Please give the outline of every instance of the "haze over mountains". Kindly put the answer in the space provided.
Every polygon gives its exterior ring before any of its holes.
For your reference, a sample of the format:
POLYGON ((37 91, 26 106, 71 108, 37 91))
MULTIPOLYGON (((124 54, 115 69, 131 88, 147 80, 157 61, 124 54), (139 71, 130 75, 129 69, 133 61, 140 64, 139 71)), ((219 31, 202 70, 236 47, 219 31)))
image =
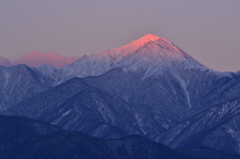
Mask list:
POLYGON ((79 131, 97 137, 106 139, 124 137, 135 134, 140 135, 156 142, 164 144, 173 148, 185 148, 208 147, 234 154, 240 154, 239 141, 240 128, 238 123, 240 106, 240 72, 219 72, 209 69, 198 62, 178 47, 165 39, 149 34, 138 40, 119 48, 82 57, 70 64, 58 69, 46 65, 30 68, 25 65, 20 65, 12 67, 0 67, 0 111, 2 115, 19 116, 26 117, 50 123, 71 131, 79 131))
POLYGON ((20 64, 24 64, 30 67, 34 67, 39 66, 45 64, 50 65, 56 68, 60 68, 71 63, 79 58, 80 57, 74 56, 64 56, 52 51, 45 54, 38 51, 33 51, 32 53, 25 55, 21 57, 17 60, 13 62, 9 62, 11 61, 5 58, 1 57, 0 58, 0 65, 3 66, 7 67, 14 66, 20 64))
POLYGON ((0 65, 3 66, 8 67, 12 66, 12 63, 7 59, 0 56, 0 65))

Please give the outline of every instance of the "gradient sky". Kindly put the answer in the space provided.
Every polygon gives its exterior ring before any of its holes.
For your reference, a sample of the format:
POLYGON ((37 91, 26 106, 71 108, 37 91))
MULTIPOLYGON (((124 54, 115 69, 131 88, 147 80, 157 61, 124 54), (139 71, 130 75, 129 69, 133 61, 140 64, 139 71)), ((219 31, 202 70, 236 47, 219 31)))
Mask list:
POLYGON ((165 38, 174 43, 197 60, 206 66, 215 70, 222 71, 235 71, 240 70, 240 53, 239 49, 240 43, 240 0, 123 0, 119 1, 111 0, 0 0, 0 56, 7 58, 11 60, 15 60, 21 56, 30 53, 35 50, 45 53, 53 51, 63 55, 76 55, 81 56, 85 54, 90 54, 119 47, 139 38, 148 33, 165 38))

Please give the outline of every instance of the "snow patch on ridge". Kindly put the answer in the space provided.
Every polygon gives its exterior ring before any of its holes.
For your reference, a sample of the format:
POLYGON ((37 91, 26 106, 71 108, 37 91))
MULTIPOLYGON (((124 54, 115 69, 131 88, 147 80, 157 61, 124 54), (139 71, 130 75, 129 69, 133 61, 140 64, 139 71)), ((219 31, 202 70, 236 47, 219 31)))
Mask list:
MULTIPOLYGON (((3 92, 8 84, 9 78, 10 77, 9 72, 4 69, 3 68, 4 77, 5 81, 4 79, 5 83, 4 81, 3 92)), ((6 96, 6 98, 7 98, 7 97, 6 96)))
POLYGON ((182 88, 183 88, 186 99, 188 104, 188 108, 191 109, 192 107, 190 99, 190 95, 188 91, 187 90, 188 83, 189 81, 186 83, 178 74, 174 73, 173 74, 173 75, 178 81, 182 88))

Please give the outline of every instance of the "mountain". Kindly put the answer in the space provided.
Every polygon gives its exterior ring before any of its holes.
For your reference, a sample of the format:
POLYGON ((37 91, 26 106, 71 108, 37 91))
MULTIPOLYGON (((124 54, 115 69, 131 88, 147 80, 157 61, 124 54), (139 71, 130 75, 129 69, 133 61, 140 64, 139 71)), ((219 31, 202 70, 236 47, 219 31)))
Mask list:
POLYGON ((239 125, 240 113, 240 97, 227 101, 217 105, 211 107, 180 123, 170 129, 162 134, 155 140, 165 144, 173 148, 179 148, 200 147, 208 147, 213 148, 230 153, 235 154, 239 154, 239 135, 240 129, 239 125))
POLYGON ((12 63, 7 59, 0 56, 0 66, 8 67, 12 66, 12 63))
POLYGON ((46 54, 40 53, 42 52, 34 51, 32 53, 25 55, 18 59, 15 63, 16 64, 24 64, 30 67, 34 67, 39 66, 45 64, 50 65, 56 68, 60 68, 71 63, 77 59, 79 58, 75 56, 69 57, 70 56, 65 56, 58 54, 54 52, 50 52, 46 54))
POLYGON ((44 121, 55 124, 63 128, 70 130, 80 131, 95 136, 105 138, 113 138, 126 136, 129 134, 142 134, 141 131, 137 125, 137 122, 134 116, 134 112, 129 104, 125 102, 120 98, 114 95, 105 92, 100 89, 95 88, 88 85, 81 79, 77 78, 74 78, 70 80, 49 90, 39 94, 8 109, 4 114, 8 115, 12 114, 19 116, 23 116, 44 121))
MULTIPOLYGON (((240 91, 240 76, 239 72, 220 72, 214 71, 202 65, 178 47, 165 39, 150 35, 146 35, 138 40, 120 48, 91 55, 85 56, 62 68, 58 69, 45 65, 30 69, 35 76, 45 89, 41 91, 33 91, 29 97, 20 99, 14 103, 9 103, 7 109, 1 114, 8 115, 23 116, 52 123, 66 129, 84 132, 91 135, 103 138, 111 138, 122 137, 128 135, 137 134, 157 142, 163 143, 173 148, 179 148, 200 147, 204 146, 224 151, 229 153, 240 154, 238 133, 240 133, 237 125, 240 91)), ((13 97, 18 97, 16 92, 13 97)))
MULTIPOLYGON (((186 63, 185 67, 198 67, 202 69, 207 69, 176 46, 167 40, 150 34, 147 34, 141 38, 129 44, 116 49, 111 50, 107 51, 103 51, 99 53, 90 55, 86 55, 80 58, 74 62, 58 70, 51 78, 59 77, 59 80, 57 80, 55 85, 61 83, 74 77, 82 77, 95 76, 100 75, 112 69, 117 68, 122 68, 126 72, 133 72, 140 71, 144 69, 149 76, 159 70, 159 68, 171 67, 177 63, 186 63)), ((45 76, 49 76, 48 72, 43 70, 40 65, 40 67, 38 67, 39 73, 45 76)))
POLYGON ((38 93, 42 92, 48 89, 48 88, 44 80, 44 78, 30 68, 25 65, 16 65, 18 66, 8 67, 4 67, 0 66, 0 111, 2 111, 19 102, 38 93))
POLYGON ((158 158, 169 159, 167 158, 178 159, 188 159, 184 155, 161 144, 156 143, 142 137, 136 135, 127 137, 122 139, 108 140, 104 140, 97 138, 91 137, 87 135, 80 133, 76 132, 66 131, 55 126, 42 122, 30 119, 19 117, 12 117, 0 116, 0 157, 3 158, 86 158, 97 159, 102 158, 106 159, 117 158, 123 158, 130 159, 135 158, 144 159, 149 158, 153 159, 158 158))

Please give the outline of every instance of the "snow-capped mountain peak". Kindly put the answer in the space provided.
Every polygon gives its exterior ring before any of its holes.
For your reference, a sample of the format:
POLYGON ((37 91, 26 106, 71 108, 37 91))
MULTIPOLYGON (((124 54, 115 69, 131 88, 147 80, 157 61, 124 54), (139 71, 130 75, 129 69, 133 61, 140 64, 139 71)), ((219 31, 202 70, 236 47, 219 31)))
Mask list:
POLYGON ((75 77, 78 73, 78 77, 82 77, 99 75, 114 68, 119 67, 118 63, 122 60, 129 56, 137 50, 150 42, 153 42, 159 40, 165 41, 164 39, 150 34, 147 34, 141 38, 126 45, 118 48, 106 51, 103 51, 99 53, 90 55, 88 56, 86 55, 78 59, 78 60, 71 64, 64 67, 62 71, 66 74, 72 76, 73 73, 75 77))
POLYGON ((99 59, 99 56, 111 56, 109 57, 114 58, 114 61, 117 62, 121 60, 126 56, 127 56, 138 49, 143 46, 149 42, 154 41, 156 41, 160 39, 164 40, 163 39, 165 38, 162 38, 155 36, 151 34, 146 34, 146 35, 137 40, 134 41, 128 44, 121 47, 106 51, 103 51, 97 54, 93 54, 89 56, 95 56, 93 57, 98 58, 96 57, 97 55, 99 59))
MULTIPOLYGON (((114 49, 106 51, 103 51, 97 54, 85 55, 74 62, 58 70, 59 76, 61 77, 56 83, 58 84, 74 77, 80 77, 95 76, 100 75, 112 69, 117 68, 121 68, 126 71, 145 71, 156 72, 160 70, 164 67, 169 67, 178 63, 186 63, 187 67, 197 66, 196 65, 200 66, 200 64, 179 48, 172 43, 165 39, 160 37, 155 36, 151 34, 147 34, 139 39, 132 42, 124 46, 114 49)), ((45 75, 43 69, 37 69, 45 75)))
POLYGON ((137 40, 134 41, 129 44, 126 45, 120 48, 129 49, 131 50, 134 51, 147 43, 151 41, 155 41, 161 39, 162 39, 162 38, 155 36, 151 34, 146 34, 146 35, 137 40))
MULTIPOLYGON (((106 51, 103 51, 99 53, 90 55, 91 56, 84 56, 75 62, 77 63, 83 59, 88 59, 88 60, 93 62, 105 59, 110 59, 112 65, 120 61, 124 58, 130 56, 130 54, 134 54, 136 52, 140 52, 144 50, 148 49, 151 54, 151 56, 153 56, 160 53, 161 54, 165 54, 169 56, 189 56, 179 48, 164 38, 155 36, 151 34, 146 34, 146 35, 137 40, 134 41, 129 44, 126 45, 118 48, 106 51)), ((167 58, 167 56, 164 57, 167 58)))
POLYGON ((165 39, 151 35, 147 35, 140 39, 145 39, 150 38, 155 39, 149 41, 133 52, 124 58, 119 62, 118 62, 116 67, 124 68, 124 70, 128 72, 131 71, 146 71, 156 72, 160 70, 163 68, 169 67, 170 68, 179 64, 189 68, 194 67, 198 67, 205 68, 199 63, 186 53, 172 43, 165 39))

